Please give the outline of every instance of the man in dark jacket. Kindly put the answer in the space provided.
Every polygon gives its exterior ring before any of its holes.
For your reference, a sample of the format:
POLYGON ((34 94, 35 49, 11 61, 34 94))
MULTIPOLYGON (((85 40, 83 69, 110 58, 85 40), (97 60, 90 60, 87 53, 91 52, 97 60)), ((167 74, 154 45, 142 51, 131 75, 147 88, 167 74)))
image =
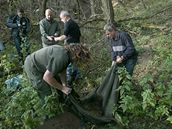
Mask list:
POLYGON ((132 75, 133 73, 134 67, 136 63, 137 59, 137 53, 132 40, 130 36, 127 32, 123 32, 117 31, 117 30, 114 25, 109 23, 110 24, 106 24, 104 27, 105 32, 108 39, 111 47, 112 57, 112 65, 116 64, 115 63, 119 66, 125 66, 126 69, 129 74, 132 75))
POLYGON ((30 53, 30 44, 28 40, 28 34, 30 30, 30 20, 26 17, 24 17, 24 10, 22 9, 18 9, 17 11, 17 15, 10 16, 7 21, 7 27, 11 28, 11 35, 16 47, 19 58, 19 62, 21 63, 23 62, 23 58, 22 47, 25 47, 26 51, 26 54, 29 55, 30 53))

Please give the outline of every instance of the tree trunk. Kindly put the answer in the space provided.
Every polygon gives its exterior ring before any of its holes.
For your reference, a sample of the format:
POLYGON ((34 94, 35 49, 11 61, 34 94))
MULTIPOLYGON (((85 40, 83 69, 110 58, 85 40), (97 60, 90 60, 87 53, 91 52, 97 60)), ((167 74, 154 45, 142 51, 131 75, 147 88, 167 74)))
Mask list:
POLYGON ((45 15, 46 5, 48 0, 43 0, 42 7, 42 11, 43 17, 45 15))
POLYGON ((40 12, 41 17, 44 18, 45 16, 45 12, 47 4, 47 1, 49 0, 45 0, 41 1, 43 0, 38 0, 40 12))
POLYGON ((90 0, 90 2, 91 8, 90 6, 91 10, 91 15, 93 16, 97 15, 102 14, 103 10, 102 12, 102 3, 98 0, 90 0))
POLYGON ((104 15, 108 23, 109 22, 110 22, 114 24, 115 26, 116 24, 116 23, 114 19, 114 12, 112 2, 112 0, 101 0, 102 2, 104 15))
POLYGON ((94 4, 95 4, 93 0, 90 0, 90 2, 91 8, 90 6, 91 10, 91 15, 95 15, 96 13, 95 14, 95 9, 94 4))
POLYGON ((90 2, 89 0, 78 0, 80 7, 80 9, 84 17, 84 19, 86 19, 90 17, 91 15, 91 10, 90 5, 91 7, 90 2))

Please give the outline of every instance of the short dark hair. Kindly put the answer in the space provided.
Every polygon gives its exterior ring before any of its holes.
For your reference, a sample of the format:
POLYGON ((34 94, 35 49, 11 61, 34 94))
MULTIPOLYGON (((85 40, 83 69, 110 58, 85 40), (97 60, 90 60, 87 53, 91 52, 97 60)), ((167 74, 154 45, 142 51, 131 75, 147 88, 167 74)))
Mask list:
POLYGON ((23 8, 19 8, 18 10, 17 8, 17 12, 24 13, 24 9, 23 8))
POLYGON ((107 31, 112 32, 114 29, 116 31, 117 30, 115 26, 111 23, 107 23, 104 27, 104 30, 107 31))

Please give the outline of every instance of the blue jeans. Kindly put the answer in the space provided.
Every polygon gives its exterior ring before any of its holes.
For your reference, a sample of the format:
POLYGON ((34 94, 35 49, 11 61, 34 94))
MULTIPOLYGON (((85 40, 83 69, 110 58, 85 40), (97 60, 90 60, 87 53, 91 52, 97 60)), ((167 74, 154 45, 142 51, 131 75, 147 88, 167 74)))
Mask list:
POLYGON ((78 68, 70 63, 67 68, 67 72, 66 70, 67 74, 67 82, 69 86, 71 86, 74 80, 79 76, 79 72, 78 68))

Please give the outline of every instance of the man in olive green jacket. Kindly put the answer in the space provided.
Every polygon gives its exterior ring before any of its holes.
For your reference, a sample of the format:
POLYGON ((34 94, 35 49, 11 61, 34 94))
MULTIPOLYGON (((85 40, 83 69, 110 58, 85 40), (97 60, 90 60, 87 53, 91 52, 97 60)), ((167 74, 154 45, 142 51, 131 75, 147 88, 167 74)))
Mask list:
POLYGON ((53 13, 51 9, 47 9, 45 12, 45 18, 40 21, 39 23, 41 35, 42 43, 43 47, 46 47, 50 45, 54 45, 57 44, 57 41, 54 40, 55 37, 60 35, 60 29, 59 25, 57 21, 53 19, 53 13))
POLYGON ((37 92, 42 102, 44 102, 44 98, 49 95, 51 95, 51 87, 53 87, 57 89, 67 95, 71 92, 71 88, 72 87, 67 84, 66 75, 66 69, 70 62, 81 66, 85 65, 88 61, 89 57, 90 58, 88 49, 83 45, 81 44, 75 44, 73 45, 67 45, 63 47, 64 46, 57 45, 53 45, 40 49, 28 56, 27 57, 25 61, 24 68, 26 72, 28 77, 32 84, 34 88, 37 92))

